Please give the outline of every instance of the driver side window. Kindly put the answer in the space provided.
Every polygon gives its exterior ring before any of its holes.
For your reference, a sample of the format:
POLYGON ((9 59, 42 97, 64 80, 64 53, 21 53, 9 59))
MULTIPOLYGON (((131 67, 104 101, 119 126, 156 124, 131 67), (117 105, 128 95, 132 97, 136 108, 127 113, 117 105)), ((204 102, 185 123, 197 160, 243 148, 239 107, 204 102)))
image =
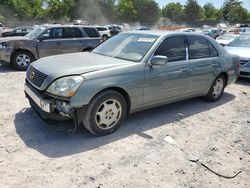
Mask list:
POLYGON ((180 36, 173 36, 175 37, 170 37, 164 40, 160 45, 156 51, 154 55, 158 55, 167 56, 168 58, 168 62, 179 61, 186 60, 186 46, 184 37, 180 36))
POLYGON ((63 29, 61 28, 51 28, 53 29, 48 29, 42 36, 42 37, 44 40, 49 39, 58 39, 62 38, 63 29))

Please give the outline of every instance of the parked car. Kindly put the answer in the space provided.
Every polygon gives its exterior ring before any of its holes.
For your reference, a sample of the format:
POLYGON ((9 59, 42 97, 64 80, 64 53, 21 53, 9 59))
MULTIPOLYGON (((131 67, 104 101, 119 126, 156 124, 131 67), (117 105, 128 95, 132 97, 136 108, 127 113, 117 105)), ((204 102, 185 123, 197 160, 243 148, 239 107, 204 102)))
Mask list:
POLYGON ((22 26, 24 27, 18 27, 14 29, 9 31, 5 31, 1 33, 1 37, 5 37, 20 36, 24 36, 33 30, 33 27, 26 27, 22 26))
POLYGON ((235 39, 227 46, 225 48, 229 53, 239 55, 240 57, 240 72, 239 77, 243 77, 250 78, 250 33, 241 34, 241 35, 235 39))
POLYGON ((201 32, 205 35, 207 35, 215 39, 219 36, 220 36, 220 30, 216 28, 213 28, 208 30, 204 30, 201 32))
POLYGON ((9 37, 0 39, 0 61, 4 61, 10 63, 14 67, 19 70, 26 70, 30 63, 39 58, 53 55, 76 52, 90 51, 96 47, 102 40, 99 33, 95 27, 75 25, 45 25, 47 26, 42 26, 32 31, 23 37, 9 37))
POLYGON ((225 87, 236 80, 238 75, 238 56, 229 54, 215 41, 210 38, 203 35, 175 32, 136 31, 132 32, 123 33, 111 38, 97 47, 91 52, 70 54, 49 57, 38 60, 30 65, 27 71, 25 90, 26 96, 29 100, 32 107, 44 118, 62 119, 65 118, 74 118, 76 123, 81 123, 92 133, 98 135, 108 134, 116 130, 122 123, 128 114, 141 110, 197 96, 204 96, 211 101, 217 101, 222 95, 225 87))
POLYGON ((151 28, 147 26, 137 26, 133 28, 135 29, 134 30, 142 31, 145 30, 151 30, 151 28))
POLYGON ((5 26, 1 23, 0 24, 0 34, 5 30, 5 26))
POLYGON ((230 34, 225 34, 223 35, 222 35, 216 38, 216 41, 223 46, 225 46, 229 44, 231 42, 237 37, 240 35, 230 34))
POLYGON ((113 25, 107 25, 108 29, 110 30, 111 36, 114 36, 123 31, 121 29, 119 26, 113 25))
POLYGON ((105 41, 112 36, 111 33, 111 32, 108 27, 102 26, 98 26, 96 27, 100 34, 103 40, 105 41))

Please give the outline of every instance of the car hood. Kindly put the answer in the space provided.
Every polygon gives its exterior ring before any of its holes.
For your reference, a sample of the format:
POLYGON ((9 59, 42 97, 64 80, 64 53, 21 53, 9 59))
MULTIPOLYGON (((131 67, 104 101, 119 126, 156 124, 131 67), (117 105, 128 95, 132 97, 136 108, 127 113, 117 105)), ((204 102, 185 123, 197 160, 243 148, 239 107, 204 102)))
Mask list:
POLYGON ((3 37, 5 38, 0 38, 0 44, 2 42, 17 41, 30 41, 32 40, 26 37, 3 37))
MULTIPOLYGON (((60 77, 62 77, 72 75, 82 75, 82 74, 105 69, 111 68, 128 64, 132 63, 131 62, 119 59, 104 56, 88 52, 82 52, 78 53, 75 53, 60 55, 53 56, 42 58, 33 63, 32 64, 31 66, 42 73, 47 75, 47 78, 41 89, 41 90, 46 88, 51 82, 60 77)), ((27 78, 29 77, 27 74, 27 78)), ((27 73, 28 74, 29 70, 27 73)))
POLYGON ((250 47, 238 47, 226 46, 225 49, 228 53, 240 56, 240 58, 245 58, 250 59, 250 47))

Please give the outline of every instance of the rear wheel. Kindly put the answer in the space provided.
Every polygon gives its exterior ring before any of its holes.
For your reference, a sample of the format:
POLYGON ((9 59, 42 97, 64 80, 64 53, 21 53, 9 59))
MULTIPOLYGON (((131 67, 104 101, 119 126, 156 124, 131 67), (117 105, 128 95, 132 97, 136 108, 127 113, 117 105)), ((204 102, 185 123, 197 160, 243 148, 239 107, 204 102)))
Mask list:
POLYGON ((15 53, 12 58, 11 65, 15 68, 19 70, 26 70, 27 68, 30 64, 31 63, 35 60, 34 56, 30 53, 25 51, 19 51, 15 53))
POLYGON ((223 94, 225 86, 225 77, 223 75, 219 75, 214 81, 209 91, 206 96, 206 99, 210 101, 214 101, 214 102, 218 100, 223 94))
POLYGON ((109 38, 108 37, 107 35, 103 35, 102 37, 103 41, 105 41, 109 38))
POLYGON ((96 135, 103 135, 108 134, 113 132, 121 125, 125 118, 127 113, 127 105, 126 101, 123 96, 119 93, 115 91, 109 90, 108 90, 101 93, 94 98, 89 104, 86 113, 82 115, 84 116, 83 121, 84 126, 92 133, 96 135))

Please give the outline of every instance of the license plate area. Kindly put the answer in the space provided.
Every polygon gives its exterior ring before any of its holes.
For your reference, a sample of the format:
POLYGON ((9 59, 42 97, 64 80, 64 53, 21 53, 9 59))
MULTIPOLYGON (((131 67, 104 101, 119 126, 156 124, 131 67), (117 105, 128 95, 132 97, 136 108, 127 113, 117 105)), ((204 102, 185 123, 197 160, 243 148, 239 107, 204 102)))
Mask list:
POLYGON ((43 111, 50 113, 52 112, 52 106, 51 102, 42 98, 38 96, 25 84, 24 88, 26 93, 43 111))

